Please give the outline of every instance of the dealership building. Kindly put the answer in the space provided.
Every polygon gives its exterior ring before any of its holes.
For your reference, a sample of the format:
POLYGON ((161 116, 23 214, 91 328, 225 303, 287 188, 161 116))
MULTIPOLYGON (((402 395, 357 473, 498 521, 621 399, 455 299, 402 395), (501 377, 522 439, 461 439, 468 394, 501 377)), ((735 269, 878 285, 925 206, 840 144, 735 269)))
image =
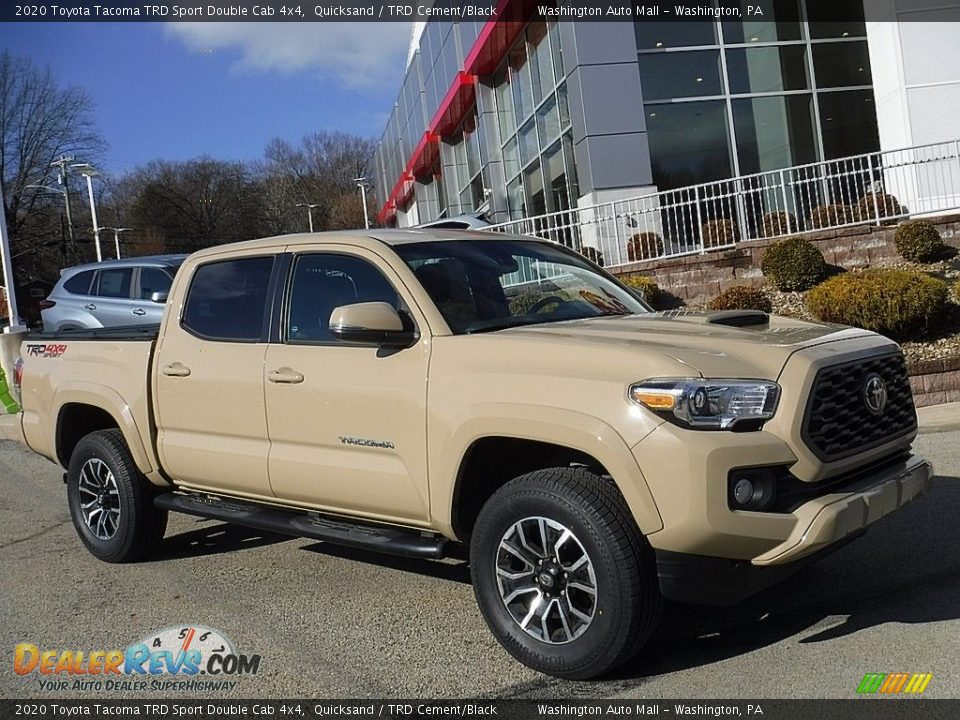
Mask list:
POLYGON ((935 10, 922 10, 919 0, 865 0, 831 0, 840 20, 812 20, 809 9, 823 0, 767 0, 763 18, 732 21, 721 17, 684 21, 559 21, 538 17, 535 6, 523 0, 500 0, 501 22, 432 20, 415 24, 404 79, 372 164, 380 223, 402 227, 465 213, 481 213, 492 222, 535 216, 708 182, 876 151, 958 139, 960 132, 960 3, 938 2, 935 10))

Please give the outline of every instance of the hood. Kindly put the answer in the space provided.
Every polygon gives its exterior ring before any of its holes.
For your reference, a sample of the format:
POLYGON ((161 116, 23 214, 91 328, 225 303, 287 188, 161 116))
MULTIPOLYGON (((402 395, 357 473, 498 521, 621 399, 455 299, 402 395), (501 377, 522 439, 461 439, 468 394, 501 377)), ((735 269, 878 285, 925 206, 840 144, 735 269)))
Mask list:
POLYGON ((585 351, 628 350, 659 353, 689 367, 691 376, 742 377, 776 380, 789 357, 798 350, 820 344, 873 335, 869 331, 837 325, 817 323, 770 315, 768 323, 739 326, 716 324, 717 314, 679 310, 637 315, 603 317, 526 326, 499 331, 497 335, 573 344, 585 351))

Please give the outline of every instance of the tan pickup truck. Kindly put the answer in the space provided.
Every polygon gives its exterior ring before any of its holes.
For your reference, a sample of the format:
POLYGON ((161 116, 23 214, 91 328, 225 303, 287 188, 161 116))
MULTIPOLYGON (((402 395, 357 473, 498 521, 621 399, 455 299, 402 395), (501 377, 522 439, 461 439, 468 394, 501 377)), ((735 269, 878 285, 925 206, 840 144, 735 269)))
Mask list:
POLYGON ((656 624, 663 599, 729 604, 861 534, 868 526, 929 490, 932 468, 910 451, 918 425, 903 358, 896 344, 871 332, 775 317, 756 312, 653 312, 639 297, 581 256, 550 243, 499 234, 445 230, 375 231, 287 236, 203 250, 188 258, 175 279, 161 326, 32 336, 22 345, 20 433, 29 447, 64 467, 70 511, 80 538, 95 556, 110 563, 136 560, 154 551, 164 536, 168 510, 383 552, 433 559, 467 545, 477 601, 493 633, 513 657, 540 671, 567 678, 596 677, 639 653, 656 624))

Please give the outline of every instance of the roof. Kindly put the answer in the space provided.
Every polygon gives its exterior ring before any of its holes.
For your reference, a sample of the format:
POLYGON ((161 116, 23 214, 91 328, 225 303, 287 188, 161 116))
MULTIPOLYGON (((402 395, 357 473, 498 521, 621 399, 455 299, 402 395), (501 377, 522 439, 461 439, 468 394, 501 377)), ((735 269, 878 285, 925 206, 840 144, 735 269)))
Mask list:
POLYGON ((496 232, 452 229, 444 228, 412 228, 408 229, 381 229, 333 231, 282 235, 211 247, 200 251, 195 255, 201 258, 237 250, 275 249, 279 246, 295 246, 328 242, 333 243, 339 242, 343 243, 369 246, 378 242, 393 246, 423 242, 459 240, 490 241, 509 239, 515 239, 519 236, 496 232))
POLYGON ((189 256, 186 254, 166 254, 164 255, 159 255, 132 257, 108 260, 83 264, 64 268, 61 272, 71 271, 83 269, 98 269, 116 267, 126 267, 146 265, 167 266, 179 265, 189 256))

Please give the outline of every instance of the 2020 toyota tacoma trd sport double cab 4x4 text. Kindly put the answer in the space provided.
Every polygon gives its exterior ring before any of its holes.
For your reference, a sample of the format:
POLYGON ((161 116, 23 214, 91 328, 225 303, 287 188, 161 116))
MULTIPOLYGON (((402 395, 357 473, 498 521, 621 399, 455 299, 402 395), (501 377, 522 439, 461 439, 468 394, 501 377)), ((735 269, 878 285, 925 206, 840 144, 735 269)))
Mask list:
POLYGON ((634 293, 575 252, 546 242, 494 233, 425 228, 287 236, 206 249, 188 258, 174 280, 161 325, 31 336, 22 346, 20 435, 31 449, 64 466, 70 512, 80 538, 94 556, 109 562, 133 561, 158 548, 170 510, 387 553, 439 559, 455 543, 467 544, 477 602, 490 628, 509 653, 532 668, 561 677, 584 678, 602 674, 637 654, 654 629, 663 598, 729 604, 837 547, 929 489, 932 468, 910 452, 918 422, 899 346, 875 333, 749 312, 654 312, 634 293))

